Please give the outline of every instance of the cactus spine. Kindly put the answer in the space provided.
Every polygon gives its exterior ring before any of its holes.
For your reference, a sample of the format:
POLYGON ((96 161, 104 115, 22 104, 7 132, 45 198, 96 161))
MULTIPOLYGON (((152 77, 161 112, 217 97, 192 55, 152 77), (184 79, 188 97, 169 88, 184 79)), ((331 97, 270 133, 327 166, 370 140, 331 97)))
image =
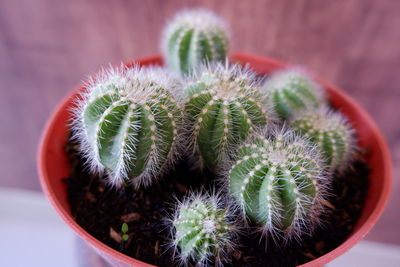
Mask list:
POLYGON ((317 110, 306 110, 298 114, 291 122, 292 128, 300 134, 308 138, 316 144, 326 159, 326 164, 329 165, 331 170, 341 170, 345 169, 352 159, 355 153, 355 144, 354 131, 350 126, 346 119, 340 113, 331 111, 326 108, 322 108, 317 110))
POLYGON ((211 12, 203 10, 188 10, 177 14, 164 31, 164 39, 162 43, 164 54, 166 60, 167 66, 174 70, 185 74, 191 72, 192 69, 205 61, 224 61, 228 50, 229 42, 225 24, 221 19, 211 12))
POLYGON ((180 248, 180 260, 185 263, 191 259, 201 265, 206 265, 207 262, 213 260, 218 266, 224 261, 228 252, 232 250, 233 246, 232 240, 236 237, 236 228, 233 222, 231 215, 228 208, 222 208, 219 197, 215 195, 200 195, 192 193, 183 203, 178 203, 177 210, 173 220, 173 226, 175 233, 173 243, 176 249, 180 248))
POLYGON ((227 153, 236 147, 238 143, 244 140, 250 132, 260 127, 265 125, 270 121, 271 117, 266 110, 266 99, 259 89, 254 81, 254 74, 244 69, 237 65, 229 67, 221 64, 217 64, 212 66, 204 66, 198 70, 193 80, 186 88, 187 99, 185 107, 186 115, 186 124, 188 127, 188 137, 190 144, 194 150, 198 150, 206 166, 210 168, 215 168, 222 160, 226 159, 227 153))
POLYGON ((285 120, 289 119, 297 112, 305 108, 309 109, 318 107, 325 101, 321 86, 312 79, 308 74, 301 70, 297 69, 288 69, 286 70, 280 71, 273 73, 269 79, 267 79, 262 88, 268 95, 270 100, 280 118, 285 120))
POLYGON ((128 182, 136 186, 150 184, 153 177, 159 173, 168 160, 172 158, 176 145, 177 131, 180 118, 180 110, 173 95, 174 80, 161 69, 136 67, 132 68, 120 68, 102 72, 86 86, 86 91, 78 102, 78 107, 75 111, 74 129, 76 137, 80 142, 88 163, 94 171, 108 170, 109 176, 109 182, 116 187, 128 182))
POLYGON ((265 134, 261 134, 251 139, 239 149, 237 160, 229 172, 229 191, 238 205, 250 219, 261 226, 264 233, 281 234, 286 238, 299 237, 302 233, 312 231, 312 226, 318 219, 317 215, 326 192, 326 184, 320 157, 315 148, 302 139, 296 136, 290 131, 280 131, 269 137, 265 134))

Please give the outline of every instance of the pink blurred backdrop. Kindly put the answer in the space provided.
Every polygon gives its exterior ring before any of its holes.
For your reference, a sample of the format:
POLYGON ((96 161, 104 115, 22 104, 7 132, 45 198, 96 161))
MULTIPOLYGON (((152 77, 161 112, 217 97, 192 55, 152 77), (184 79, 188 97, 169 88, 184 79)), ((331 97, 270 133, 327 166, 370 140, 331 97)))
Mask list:
POLYGON ((101 66, 159 53, 159 34, 167 18, 184 7, 200 6, 214 10, 230 23, 233 41, 232 50, 246 52, 277 58, 307 67, 312 71, 341 87, 361 103, 369 112, 381 128, 391 148, 395 167, 394 176, 394 188, 389 205, 381 220, 366 239, 400 244, 400 232, 397 225, 400 220, 400 182, 398 178, 400 171, 400 124, 397 120, 399 116, 400 90, 400 1, 392 0, 342 0, 336 1, 302 0, 297 1, 287 0, 275 1, 271 0, 235 1, 230 0, 208 1, 196 1, 160 0, 156 1, 122 0, 111 1, 77 0, 64 1, 54 0, 0 0, 0 186, 40 190, 36 168, 36 152, 40 134, 46 120, 55 106, 69 90, 78 84, 89 74, 96 72, 101 66))

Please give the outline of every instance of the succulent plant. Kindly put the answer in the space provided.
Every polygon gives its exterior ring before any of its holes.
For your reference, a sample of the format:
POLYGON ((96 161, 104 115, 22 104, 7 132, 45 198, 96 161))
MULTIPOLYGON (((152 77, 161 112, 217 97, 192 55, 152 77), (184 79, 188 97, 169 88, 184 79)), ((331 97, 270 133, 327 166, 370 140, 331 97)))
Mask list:
POLYGON ((195 10, 187 10, 177 14, 171 22, 167 25, 163 35, 162 48, 167 66, 174 70, 184 74, 191 72, 192 69, 205 61, 209 62, 216 61, 224 61, 228 52, 229 41, 225 23, 218 17, 210 11, 193 9, 195 10))
POLYGON ((177 144, 178 126, 181 116, 181 111, 174 96, 175 80, 163 70, 156 68, 141 68, 137 66, 132 68, 123 67, 116 69, 104 70, 87 84, 85 92, 77 101, 77 107, 74 112, 73 131, 76 137, 80 142, 82 151, 92 171, 101 171, 106 170, 109 175, 109 183, 117 187, 127 183, 137 186, 150 184, 153 178, 161 172, 166 164, 171 161, 177 144))
POLYGON ((355 142, 354 131, 349 124, 344 116, 337 112, 332 111, 324 107, 316 110, 305 110, 296 115, 291 122, 291 126, 295 131, 309 139, 318 146, 331 170, 343 170, 348 166, 355 154, 356 147, 355 142))
POLYGON ((276 112, 281 119, 286 120, 292 117, 296 113, 306 108, 308 109, 320 107, 325 101, 323 92, 321 86, 311 78, 311 76, 304 71, 300 69, 293 68, 276 72, 271 75, 265 82, 262 88, 267 94, 276 112))
POLYGON ((229 172, 229 192, 237 204, 247 217, 259 225, 264 233, 279 234, 286 239, 297 238, 304 233, 309 233, 319 221, 318 216, 327 191, 327 180, 324 175, 323 163, 320 155, 314 146, 297 136, 290 130, 280 130, 270 135, 265 132, 249 139, 238 151, 238 159, 231 168, 229 172))
POLYGON ((187 134, 192 151, 198 151, 205 165, 211 169, 217 167, 220 162, 226 159, 228 152, 232 151, 237 145, 247 137, 250 132, 267 124, 271 121, 271 116, 266 105, 267 101, 254 80, 255 76, 248 69, 243 69, 237 65, 230 67, 219 63, 199 68, 185 90, 187 97, 185 108, 187 134))
POLYGON ((176 212, 172 224, 175 231, 173 241, 173 245, 179 253, 179 259, 182 263, 186 263, 191 260, 200 265, 206 265, 210 260, 219 265, 226 260, 226 254, 233 249, 233 241, 236 237, 237 228, 233 222, 231 212, 229 208, 224 208, 218 195, 212 194, 205 194, 203 195, 191 193, 182 203, 178 203, 176 212))

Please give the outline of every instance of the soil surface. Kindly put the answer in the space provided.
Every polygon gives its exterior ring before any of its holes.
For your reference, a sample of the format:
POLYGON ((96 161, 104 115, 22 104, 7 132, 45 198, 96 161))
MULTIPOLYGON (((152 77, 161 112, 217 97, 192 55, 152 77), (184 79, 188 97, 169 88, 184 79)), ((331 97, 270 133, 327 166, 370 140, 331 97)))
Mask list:
MULTIPOLYGON (((168 249, 169 231, 166 221, 174 209, 175 197, 181 200, 189 189, 199 190, 204 182, 215 178, 209 173, 202 173, 190 168, 189 163, 180 163, 173 172, 159 180, 155 185, 145 189, 135 190, 131 188, 127 188, 122 191, 111 188, 104 183, 104 177, 92 175, 83 167, 83 160, 79 157, 76 144, 69 142, 66 146, 66 150, 72 165, 70 176, 65 179, 68 189, 68 196, 74 218, 78 223, 92 235, 105 244, 125 254, 145 262, 160 266, 171 266, 178 265, 173 259, 173 249, 168 249), (128 224, 127 236, 122 233, 122 223, 128 224)), ((333 196, 328 200, 324 226, 317 229, 312 236, 304 237, 302 243, 293 242, 283 247, 276 246, 272 241, 260 240, 259 236, 240 236, 240 248, 232 254, 230 262, 224 266, 295 266, 312 260, 334 249, 348 237, 361 213, 368 187, 368 169, 364 163, 356 162, 353 168, 344 174, 334 176, 333 189, 333 196)))

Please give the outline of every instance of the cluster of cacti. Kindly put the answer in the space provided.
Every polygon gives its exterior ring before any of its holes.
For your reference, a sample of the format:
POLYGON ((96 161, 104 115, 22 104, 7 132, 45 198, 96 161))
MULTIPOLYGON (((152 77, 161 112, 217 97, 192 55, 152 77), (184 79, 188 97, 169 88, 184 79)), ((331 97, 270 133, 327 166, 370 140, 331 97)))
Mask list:
POLYGON ((201 195, 191 194, 184 202, 179 204, 172 223, 176 232, 173 236, 173 243, 176 249, 180 248, 180 255, 179 257, 182 262, 187 262, 191 259, 200 264, 204 264, 210 261, 214 261, 218 265, 225 259, 226 253, 232 250, 233 246, 233 240, 235 239, 237 230, 228 207, 222 207, 221 201, 218 196, 205 194, 201 195))
POLYGON ((239 148, 237 159, 229 172, 229 191, 239 206, 251 220, 262 226, 263 232, 283 233, 284 237, 298 236, 305 231, 310 230, 313 225, 312 221, 316 218, 325 194, 325 179, 323 171, 323 164, 319 153, 315 147, 296 135, 290 130, 282 130, 273 134, 264 133, 256 135, 239 148))
POLYGON ((290 118, 298 112, 304 109, 316 108, 320 106, 324 103, 324 95, 321 86, 312 79, 311 76, 304 71, 299 69, 286 69, 288 70, 278 71, 274 73, 267 79, 262 88, 268 96, 276 112, 280 118, 286 120, 290 118))
POLYGON ((186 115, 185 125, 187 125, 187 137, 190 145, 194 151, 198 151, 203 161, 207 167, 214 168, 222 161, 226 159, 227 152, 231 152, 237 145, 247 137, 249 133, 267 124, 271 121, 271 114, 269 114, 266 105, 267 101, 254 80, 255 75, 248 70, 244 69, 237 65, 229 66, 218 63, 199 68, 197 73, 191 80, 185 89, 186 97, 185 111, 186 115))
POLYGON ((166 69, 150 67, 122 67, 102 72, 87 84, 85 93, 79 98, 74 114, 73 132, 92 171, 107 172, 110 184, 114 186, 129 185, 136 187, 151 184, 173 160, 176 155, 178 143, 185 146, 181 151, 201 159, 207 168, 218 172, 218 176, 224 176, 226 193, 224 201, 212 194, 192 194, 184 202, 179 202, 172 223, 172 242, 182 263, 193 261, 201 265, 209 262, 222 263, 233 246, 232 242, 237 233, 237 221, 233 220, 228 199, 234 202, 238 212, 260 227, 264 234, 277 234, 287 240, 293 237, 298 238, 304 233, 310 233, 318 222, 329 186, 331 171, 347 166, 354 152, 354 132, 341 114, 327 111, 323 88, 302 70, 289 69, 273 73, 262 85, 254 72, 239 65, 230 65, 227 59, 228 41, 224 23, 213 14, 202 10, 182 12, 170 23, 164 33, 163 49, 165 61, 170 70, 186 75, 171 76, 166 69), (281 119, 277 124, 286 124, 294 129, 275 126, 274 113, 281 119), (229 163, 229 174, 223 175, 222 170, 229 163), (179 135, 186 139, 177 140, 179 135))
POLYGON ((155 68, 142 68, 136 67, 130 68, 123 67, 102 72, 86 85, 86 90, 77 104, 75 112, 74 129, 76 138, 80 141, 83 151, 92 170, 109 172, 109 181, 112 185, 119 186, 125 183, 137 186, 150 184, 153 178, 159 175, 162 168, 173 155, 175 149, 181 115, 181 111, 173 93, 176 81, 163 70, 155 68))
POLYGON ((220 61, 224 61, 228 51, 229 41, 225 23, 211 12, 204 10, 189 10, 180 13, 169 23, 164 32, 164 39, 162 43, 162 48, 167 65, 172 69, 183 74, 189 73, 200 64, 205 62, 220 61))
POLYGON ((326 165, 328 165, 331 170, 343 169, 347 166, 354 154, 355 147, 355 143, 353 131, 344 117, 340 113, 331 111, 326 108, 322 108, 315 110, 306 110, 298 114, 292 119, 290 124, 293 129, 300 134, 308 138, 317 145, 319 149, 325 157, 326 165))

